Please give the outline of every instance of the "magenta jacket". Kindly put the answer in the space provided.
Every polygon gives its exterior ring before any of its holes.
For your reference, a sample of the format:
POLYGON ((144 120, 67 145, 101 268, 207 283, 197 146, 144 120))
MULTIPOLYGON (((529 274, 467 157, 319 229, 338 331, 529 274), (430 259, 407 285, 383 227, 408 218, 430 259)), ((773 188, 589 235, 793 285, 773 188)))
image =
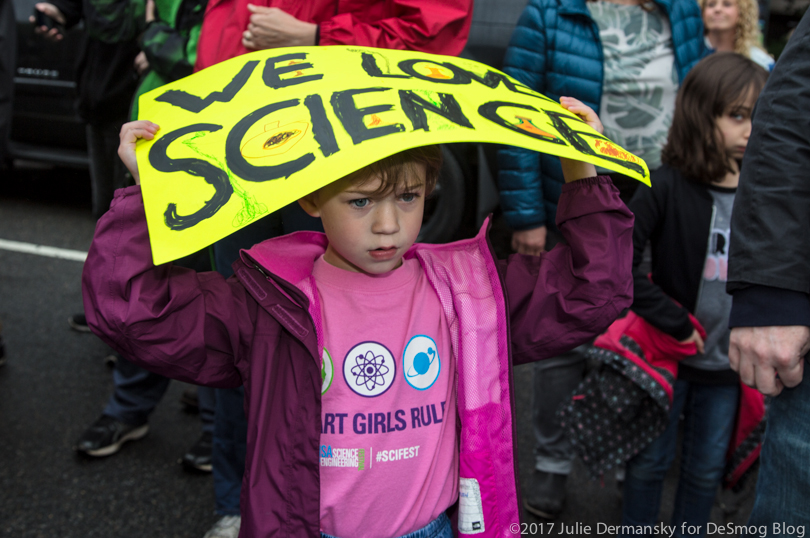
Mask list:
MULTIPOLYGON (((244 387, 248 427, 246 470, 241 493, 242 537, 319 537, 319 448, 321 421, 321 322, 310 272, 316 260, 328 244, 323 234, 303 232, 268 240, 244 252, 234 266, 236 275, 226 281, 217 273, 199 273, 169 264, 153 267, 139 186, 118 191, 109 211, 99 222, 83 273, 84 304, 89 324, 100 338, 134 362, 170 378, 214 387, 244 387)), ((511 537, 510 524, 520 521, 512 365, 553 357, 601 333, 632 301, 632 217, 607 177, 597 177, 565 185, 558 208, 558 226, 568 242, 539 257, 517 255, 496 262, 484 228, 475 238, 444 245, 415 245, 405 256, 419 259, 440 300, 451 329, 451 343, 458 362, 459 476, 479 486, 482 521, 459 521, 482 538, 511 537)))

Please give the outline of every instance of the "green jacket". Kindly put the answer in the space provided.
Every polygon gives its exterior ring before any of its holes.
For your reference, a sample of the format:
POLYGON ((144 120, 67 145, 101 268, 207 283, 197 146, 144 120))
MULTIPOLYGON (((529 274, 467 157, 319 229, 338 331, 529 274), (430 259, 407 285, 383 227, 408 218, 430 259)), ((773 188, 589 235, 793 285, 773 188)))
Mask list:
POLYGON ((133 121, 138 118, 138 100, 141 95, 161 86, 189 75, 193 72, 198 42, 207 0, 156 0, 156 19, 146 26, 139 40, 140 47, 148 59, 150 67, 141 80, 132 103, 130 116, 133 121))

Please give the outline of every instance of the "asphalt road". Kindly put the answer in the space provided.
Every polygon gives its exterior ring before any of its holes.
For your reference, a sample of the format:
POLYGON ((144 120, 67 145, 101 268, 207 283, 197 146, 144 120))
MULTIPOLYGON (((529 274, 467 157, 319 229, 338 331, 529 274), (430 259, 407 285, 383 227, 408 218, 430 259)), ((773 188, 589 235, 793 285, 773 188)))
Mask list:
MULTIPOLYGON (((72 447, 81 433, 100 413, 112 389, 111 370, 102 362, 109 349, 93 335, 73 332, 66 322, 68 316, 81 310, 81 262, 7 250, 1 240, 29 243, 87 252, 95 224, 90 214, 89 180, 85 171, 19 168, 12 173, 0 172, 0 322, 8 353, 8 363, 0 369, 0 537, 159 537, 200 538, 216 520, 211 477, 185 473, 177 461, 199 436, 198 417, 184 413, 178 399, 185 385, 175 382, 150 419, 150 433, 145 439, 125 445, 121 452, 104 460, 78 457, 72 447)), ((589 480, 578 462, 568 483, 567 509, 553 527, 530 515, 523 513, 524 531, 531 535, 597 536, 598 525, 619 525, 622 499, 613 476, 606 476, 602 482, 589 480)), ((518 417, 520 477, 525 489, 532 472, 530 401, 531 366, 520 366, 515 371, 518 417)), ((727 516, 718 504, 713 514, 715 523, 744 523, 751 505, 750 490, 726 499, 729 505, 742 504, 738 511, 727 516)), ((661 517, 667 522, 678 469, 673 469, 668 477, 661 517)), ((504 251, 508 235, 498 221, 494 231, 499 250, 504 251)))

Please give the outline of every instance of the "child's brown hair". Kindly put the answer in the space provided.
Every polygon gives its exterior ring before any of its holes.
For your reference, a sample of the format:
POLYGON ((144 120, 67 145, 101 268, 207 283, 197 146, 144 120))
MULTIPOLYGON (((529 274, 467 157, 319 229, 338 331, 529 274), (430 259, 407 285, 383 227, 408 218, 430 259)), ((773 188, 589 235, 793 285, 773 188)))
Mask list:
POLYGON ((662 151, 662 161, 687 176, 704 183, 719 182, 729 170, 729 161, 723 146, 723 138, 717 126, 716 120, 727 112, 743 105, 751 96, 758 97, 766 81, 768 74, 763 68, 744 56, 731 52, 715 52, 699 62, 690 70, 677 94, 674 114, 667 141, 662 151))
MULTIPOLYGON (((374 194, 381 195, 394 191, 404 178, 414 177, 413 173, 409 175, 405 172, 415 166, 423 165, 425 169, 425 195, 429 195, 434 189, 438 179, 443 160, 441 147, 436 145, 411 148, 386 157, 354 172, 344 177, 352 184, 362 184, 372 178, 380 177, 381 184, 374 194)), ((408 190, 420 186, 409 184, 404 187, 408 190)))

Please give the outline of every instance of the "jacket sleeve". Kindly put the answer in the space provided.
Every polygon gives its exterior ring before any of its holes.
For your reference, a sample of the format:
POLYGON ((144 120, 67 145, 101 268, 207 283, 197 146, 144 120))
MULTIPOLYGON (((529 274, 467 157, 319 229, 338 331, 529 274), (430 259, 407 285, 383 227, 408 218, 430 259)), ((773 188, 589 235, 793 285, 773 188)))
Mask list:
POLYGON ((174 81, 192 74, 196 55, 196 48, 200 30, 200 25, 193 27, 187 36, 164 22, 154 21, 148 25, 140 41, 141 48, 149 61, 150 68, 166 80, 174 81))
POLYGON ((83 0, 83 10, 86 32, 90 37, 106 43, 118 43, 135 40, 145 27, 145 0, 132 1, 128 0, 83 0))
POLYGON ((90 327, 100 338, 131 361, 159 374, 191 383, 221 387, 237 387, 243 383, 238 367, 241 357, 247 356, 245 335, 252 325, 250 310, 255 310, 255 303, 249 302, 245 291, 235 280, 226 281, 218 272, 201 273, 168 264, 153 266, 144 209, 139 186, 117 191, 110 209, 99 221, 83 272, 82 282, 85 313, 90 327))
POLYGON ((553 357, 587 341, 604 331, 632 301, 632 282, 631 273, 633 216, 618 196, 618 191, 607 176, 585 179, 564 185, 557 212, 557 224, 566 242, 539 257, 515 254, 499 263, 509 308, 513 362, 517 364, 553 357))
POLYGON ((664 216, 668 185, 665 181, 657 181, 653 178, 651 188, 639 187, 629 203, 629 208, 636 217, 633 233, 633 268, 634 296, 632 310, 656 328, 680 341, 687 338, 692 334, 694 327, 689 319, 689 311, 667 295, 661 287, 651 281, 648 274, 642 269, 643 253, 650 238, 655 236, 664 216))
POLYGON ((342 13, 320 23, 319 28, 319 45, 357 45, 393 49, 412 50, 445 55, 458 55, 466 45, 472 18, 473 0, 443 0, 439 2, 426 2, 422 0, 385 0, 390 6, 388 12, 398 15, 370 23, 361 21, 351 13, 342 13))
MULTIPOLYGON (((739 318, 739 309, 748 301, 748 310, 756 303, 758 294, 742 295, 736 292, 753 285, 786 290, 805 296, 802 311, 807 312, 807 296, 810 291, 810 179, 810 95, 807 90, 810 85, 810 15, 805 14, 770 76, 758 100, 753 119, 753 128, 746 151, 732 215, 727 290, 734 295, 731 318, 738 327, 748 323, 739 318)), ((782 304, 777 301, 759 301, 760 312, 756 325, 768 324, 768 320, 782 321, 782 304)))
MULTIPOLYGON (((497 154, 498 175, 497 179, 500 197, 500 202, 506 222, 514 230, 532 229, 549 224, 544 206, 543 173, 539 152, 512 146, 503 146, 497 154)), ((531 2, 524 10, 513 32, 504 60, 504 72, 535 91, 545 94, 546 88, 545 74, 546 70, 546 34, 539 7, 536 2, 531 2)))

